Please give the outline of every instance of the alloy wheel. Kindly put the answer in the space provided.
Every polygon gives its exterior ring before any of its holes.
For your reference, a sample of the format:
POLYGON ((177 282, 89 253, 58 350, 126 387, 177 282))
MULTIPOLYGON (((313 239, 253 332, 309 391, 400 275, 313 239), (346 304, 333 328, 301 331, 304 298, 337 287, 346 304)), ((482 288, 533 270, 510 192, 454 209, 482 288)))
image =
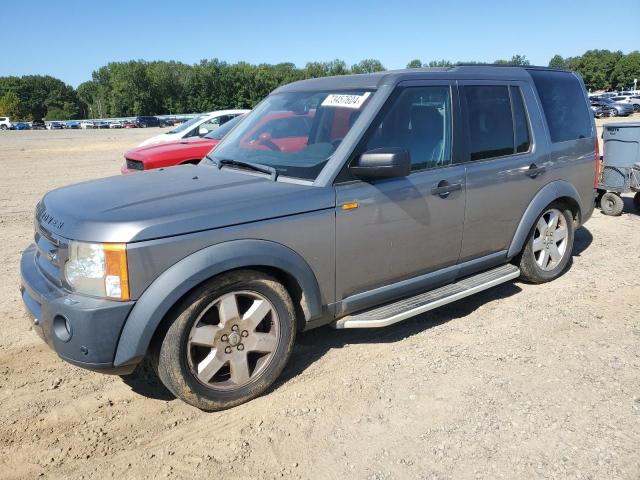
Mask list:
POLYGON ((533 255, 538 266, 544 271, 549 271, 554 269, 562 260, 566 252, 568 244, 568 230, 565 217, 560 210, 554 208, 548 210, 541 216, 536 225, 533 241, 533 255))
POLYGON ((271 361, 278 345, 280 324, 277 312, 272 303, 262 294, 252 291, 236 291, 224 295, 216 299, 207 306, 197 318, 188 336, 187 353, 189 368, 196 379, 206 387, 215 390, 229 391, 243 387, 259 376, 271 361))

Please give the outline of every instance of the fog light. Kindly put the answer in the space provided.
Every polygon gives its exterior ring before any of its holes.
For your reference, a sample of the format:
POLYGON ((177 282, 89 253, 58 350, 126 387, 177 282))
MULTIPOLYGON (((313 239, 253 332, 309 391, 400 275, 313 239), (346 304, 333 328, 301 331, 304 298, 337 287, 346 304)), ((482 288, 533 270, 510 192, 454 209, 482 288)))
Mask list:
POLYGON ((53 329, 55 334, 58 339, 64 342, 68 342, 72 336, 72 330, 71 325, 67 318, 63 316, 59 315, 54 318, 53 323, 53 329))

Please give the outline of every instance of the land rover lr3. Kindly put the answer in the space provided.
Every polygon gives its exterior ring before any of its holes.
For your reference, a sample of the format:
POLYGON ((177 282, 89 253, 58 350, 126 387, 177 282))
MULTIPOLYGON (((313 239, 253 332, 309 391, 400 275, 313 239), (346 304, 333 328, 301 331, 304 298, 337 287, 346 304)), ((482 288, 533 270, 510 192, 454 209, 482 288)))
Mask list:
POLYGON ((560 276, 571 260, 575 229, 591 217, 594 205, 594 175, 598 175, 596 132, 583 83, 576 73, 540 68, 464 66, 311 79, 280 87, 259 104, 201 163, 85 182, 48 192, 35 209, 35 242, 24 251, 21 259, 22 295, 36 331, 62 359, 84 368, 116 374, 130 374, 143 359, 150 360, 163 383, 177 397, 205 411, 233 407, 261 394, 275 381, 291 355, 297 332, 328 324, 341 328, 383 327, 515 278, 537 284, 560 276), (283 112, 279 120, 262 129, 263 119, 283 112))

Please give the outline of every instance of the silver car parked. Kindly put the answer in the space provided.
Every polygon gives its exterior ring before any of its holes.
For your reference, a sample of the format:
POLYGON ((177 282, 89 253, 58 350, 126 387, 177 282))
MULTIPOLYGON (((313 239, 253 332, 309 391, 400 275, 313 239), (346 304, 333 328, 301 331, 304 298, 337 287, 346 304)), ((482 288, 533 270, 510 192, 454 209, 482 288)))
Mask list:
POLYGON ((534 283, 551 281, 564 273, 572 257, 575 230, 590 218, 594 207, 594 184, 598 163, 596 131, 582 79, 575 73, 542 68, 465 66, 439 69, 417 69, 305 80, 278 88, 241 121, 201 163, 85 182, 48 192, 36 209, 34 243, 23 252, 21 263, 21 293, 35 330, 63 359, 81 367, 109 373, 128 374, 146 357, 172 394, 205 411, 232 407, 258 396, 272 385, 290 358, 298 332, 330 324, 339 329, 385 327, 515 278, 534 283))

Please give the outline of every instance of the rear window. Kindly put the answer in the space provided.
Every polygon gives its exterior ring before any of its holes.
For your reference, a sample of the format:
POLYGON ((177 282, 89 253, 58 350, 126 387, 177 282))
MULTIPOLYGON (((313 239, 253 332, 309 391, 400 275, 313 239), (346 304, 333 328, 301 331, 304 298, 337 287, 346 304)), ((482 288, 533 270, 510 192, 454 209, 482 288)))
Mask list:
POLYGON ((582 85, 574 75, 569 73, 540 70, 529 70, 541 101, 542 106, 550 133, 551 141, 555 143, 590 137, 591 133, 591 115, 585 101, 585 95, 582 85))

